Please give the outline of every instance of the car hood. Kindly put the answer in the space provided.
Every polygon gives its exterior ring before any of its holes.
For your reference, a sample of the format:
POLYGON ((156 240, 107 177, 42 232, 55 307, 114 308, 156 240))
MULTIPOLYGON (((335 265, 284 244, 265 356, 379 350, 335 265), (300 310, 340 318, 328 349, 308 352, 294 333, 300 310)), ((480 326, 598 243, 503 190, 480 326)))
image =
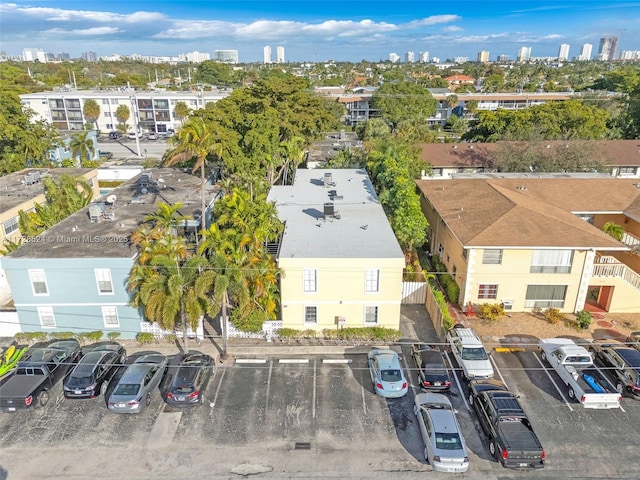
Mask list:
POLYGON ((494 372, 491 362, 487 359, 488 360, 462 360, 461 362, 463 367, 468 374, 476 376, 493 376, 494 372))

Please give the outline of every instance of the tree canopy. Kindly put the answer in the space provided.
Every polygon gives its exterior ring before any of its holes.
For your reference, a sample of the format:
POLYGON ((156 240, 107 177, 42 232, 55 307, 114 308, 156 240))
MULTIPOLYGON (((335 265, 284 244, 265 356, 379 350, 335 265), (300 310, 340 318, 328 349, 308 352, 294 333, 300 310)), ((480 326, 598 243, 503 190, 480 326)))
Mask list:
POLYGON ((382 117, 389 122, 395 127, 401 120, 420 120, 424 121, 435 113, 436 109, 436 102, 427 88, 421 85, 411 82, 402 81, 397 83, 385 83, 373 93, 372 102, 373 107, 379 110, 382 117))

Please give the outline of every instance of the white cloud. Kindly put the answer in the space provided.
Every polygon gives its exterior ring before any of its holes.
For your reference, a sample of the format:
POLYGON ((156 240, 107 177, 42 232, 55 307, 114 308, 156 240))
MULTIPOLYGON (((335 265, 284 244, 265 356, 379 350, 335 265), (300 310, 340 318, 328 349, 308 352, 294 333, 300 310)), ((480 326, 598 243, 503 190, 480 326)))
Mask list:
POLYGON ((18 15, 22 17, 29 17, 33 19, 39 19, 51 22, 67 22, 90 21, 102 23, 113 22, 119 22, 131 24, 156 22, 167 19, 166 15, 155 12, 147 12, 141 11, 128 14, 119 14, 110 12, 86 10, 66 10, 57 8, 35 7, 24 7, 13 4, 0 4, 0 11, 5 15, 18 15))
POLYGON ((447 32, 455 32, 464 30, 461 27, 453 25, 449 26, 442 29, 442 31, 447 32))
POLYGON ((49 34, 60 35, 92 36, 110 35, 117 33, 122 32, 122 30, 118 28, 114 27, 94 27, 96 28, 80 29, 75 29, 71 30, 58 28, 45 30, 43 33, 49 34))

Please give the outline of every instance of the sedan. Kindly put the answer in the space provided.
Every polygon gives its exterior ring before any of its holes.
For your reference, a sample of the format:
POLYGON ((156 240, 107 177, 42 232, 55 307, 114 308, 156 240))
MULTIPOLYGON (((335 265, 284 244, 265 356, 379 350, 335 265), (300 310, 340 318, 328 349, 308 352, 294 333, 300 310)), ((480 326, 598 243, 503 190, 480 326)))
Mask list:
POLYGON ((465 442, 458 422, 450 400, 444 395, 438 393, 428 392, 415 395, 414 410, 425 447, 424 454, 426 461, 430 463, 435 471, 446 472, 466 472, 470 466, 465 442))
POLYGON ((413 344, 411 347, 411 353, 418 371, 418 382, 421 387, 428 390, 446 391, 450 389, 451 383, 443 358, 442 353, 438 350, 425 344, 413 344))
POLYGON ((137 138, 137 134, 134 132, 130 132, 127 134, 127 138, 131 140, 135 140, 137 138))
POLYGON ((153 132, 150 132, 148 135, 148 140, 157 140, 158 138, 158 137, 157 133, 153 132))
POLYGON ((403 373, 398 354, 395 351, 387 349, 373 349, 368 354, 368 363, 374 390, 376 394, 388 398, 397 398, 402 397, 408 393, 408 383, 403 373))
POLYGON ((95 345, 93 349, 83 357, 66 378, 63 383, 63 391, 64 397, 68 399, 79 398, 94 398, 100 394, 104 395, 107 389, 109 382, 117 371, 119 366, 123 365, 126 358, 126 350, 119 344, 115 342, 102 342, 95 345))
POLYGON ((203 394, 213 371, 213 358, 208 355, 196 351, 177 357, 178 363, 175 365, 169 365, 163 394, 163 398, 166 403, 174 407, 190 407, 200 405, 203 400, 203 394))
POLYGON ((151 402, 151 397, 154 389, 158 387, 164 375, 167 362, 167 357, 158 352, 148 351, 139 353, 137 358, 129 365, 120 377, 111 382, 107 394, 107 408, 114 413, 130 413, 134 414, 142 412, 151 402))

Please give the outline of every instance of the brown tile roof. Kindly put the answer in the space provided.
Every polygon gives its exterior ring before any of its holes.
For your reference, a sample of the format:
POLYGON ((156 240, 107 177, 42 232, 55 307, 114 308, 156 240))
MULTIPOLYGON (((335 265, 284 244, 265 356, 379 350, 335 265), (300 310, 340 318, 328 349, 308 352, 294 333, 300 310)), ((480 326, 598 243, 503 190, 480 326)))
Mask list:
MULTIPOLYGON (((432 166, 437 168, 448 167, 483 167, 490 168, 493 164, 493 154, 500 149, 503 142, 495 143, 461 143, 457 144, 445 143, 430 143, 421 145, 421 158, 430 162, 432 166)), ((598 140, 594 141, 587 141, 583 143, 592 144, 592 148, 597 150, 604 163, 609 166, 640 166, 640 140, 598 140)), ((565 148, 572 143, 565 141, 543 141, 538 143, 541 150, 551 152, 559 148, 565 148)))
POLYGON ((621 244, 597 228, 577 217, 574 212, 624 212, 631 216, 632 212, 640 213, 640 190, 632 179, 604 178, 521 178, 460 179, 442 180, 418 180, 417 185, 454 234, 465 246, 544 247, 564 247, 593 248, 609 250, 624 249, 621 244))
POLYGON ((452 75, 454 76, 445 77, 444 79, 449 82, 475 82, 475 79, 466 75, 452 75))

